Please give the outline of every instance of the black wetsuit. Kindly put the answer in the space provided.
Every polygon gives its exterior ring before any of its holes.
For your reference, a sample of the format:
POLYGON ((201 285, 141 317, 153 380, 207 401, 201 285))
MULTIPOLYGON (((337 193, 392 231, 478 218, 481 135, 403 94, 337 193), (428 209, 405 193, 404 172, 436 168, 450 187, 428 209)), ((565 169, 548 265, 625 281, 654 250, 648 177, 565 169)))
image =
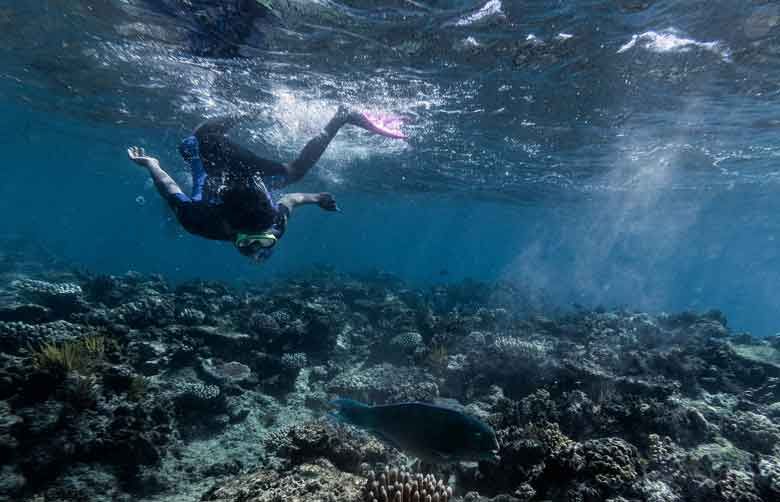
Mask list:
POLYGON ((278 239, 284 232, 290 210, 283 205, 276 204, 268 190, 287 186, 287 169, 284 164, 259 157, 246 148, 228 139, 225 133, 239 121, 235 116, 209 120, 196 129, 193 136, 185 139, 180 147, 180 152, 190 165, 193 183, 191 196, 180 193, 168 198, 168 202, 183 227, 189 232, 209 239, 229 241, 236 237, 227 231, 226 222, 233 221, 232 209, 222 201, 218 193, 219 186, 241 183, 252 188, 263 202, 261 208, 249 227, 233 229, 246 233, 273 232, 278 239))

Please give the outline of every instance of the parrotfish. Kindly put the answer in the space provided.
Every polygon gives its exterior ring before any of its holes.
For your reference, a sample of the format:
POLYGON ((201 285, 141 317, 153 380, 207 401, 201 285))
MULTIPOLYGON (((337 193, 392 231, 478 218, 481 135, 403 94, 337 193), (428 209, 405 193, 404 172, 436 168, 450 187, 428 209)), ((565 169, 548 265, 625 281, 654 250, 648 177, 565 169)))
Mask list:
POLYGON ((330 403, 338 409, 333 415, 340 421, 368 430, 401 450, 414 456, 427 463, 446 463, 464 460, 469 461, 483 460, 495 462, 499 460, 498 454, 499 446, 495 433, 490 426, 478 419, 451 407, 419 402, 410 402, 395 404, 371 406, 349 399, 338 399, 330 403))

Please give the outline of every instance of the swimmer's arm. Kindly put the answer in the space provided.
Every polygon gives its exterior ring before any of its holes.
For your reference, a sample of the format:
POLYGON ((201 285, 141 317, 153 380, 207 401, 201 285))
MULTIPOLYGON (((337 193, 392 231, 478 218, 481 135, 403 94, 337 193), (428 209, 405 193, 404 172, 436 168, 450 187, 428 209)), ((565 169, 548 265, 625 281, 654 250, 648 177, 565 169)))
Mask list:
POLYGON ((328 193, 291 193, 285 195, 280 198, 278 203, 285 206, 291 214, 295 207, 301 205, 318 204, 323 210, 330 211, 340 211, 334 197, 328 193))
POLYGON ((167 200, 171 197, 184 193, 178 185, 161 167, 157 158, 146 155, 144 149, 136 146, 128 148, 128 155, 131 160, 137 164, 146 168, 151 176, 158 191, 163 198, 167 200))

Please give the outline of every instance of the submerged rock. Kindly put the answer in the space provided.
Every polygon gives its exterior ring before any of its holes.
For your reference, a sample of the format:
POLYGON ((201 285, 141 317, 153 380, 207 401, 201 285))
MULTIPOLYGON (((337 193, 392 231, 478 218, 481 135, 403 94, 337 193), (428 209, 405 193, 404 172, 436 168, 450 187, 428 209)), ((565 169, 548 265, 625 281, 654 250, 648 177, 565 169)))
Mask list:
POLYGON ((203 359, 200 364, 200 368, 206 379, 220 385, 233 384, 244 382, 248 380, 252 375, 251 369, 247 365, 234 361, 228 362, 216 361, 212 359, 203 359))
POLYGON ((12 413, 9 404, 4 401, 0 401, 0 453, 4 456, 10 456, 19 444, 16 436, 22 432, 23 424, 24 423, 22 418, 12 413))
POLYGON ((0 500, 13 500, 20 496, 23 492, 27 483, 26 478, 17 470, 12 466, 6 465, 1 467, 0 468, 0 496, 0 500))
POLYGON ((357 472, 363 462, 371 465, 381 462, 385 462, 390 458, 387 449, 383 443, 370 435, 361 433, 327 422, 316 421, 295 425, 283 433, 275 433, 266 438, 266 443, 271 451, 292 465, 297 465, 312 461, 319 458, 326 458, 340 469, 350 472, 357 472))
POLYGON ((760 459, 757 468, 755 482, 757 487, 766 500, 780 500, 780 458, 776 456, 766 456, 760 459))
POLYGON ((5 322, 18 322, 28 324, 36 324, 52 320, 52 309, 37 304, 29 303, 15 303, 17 304, 5 305, 0 306, 0 321, 5 322))

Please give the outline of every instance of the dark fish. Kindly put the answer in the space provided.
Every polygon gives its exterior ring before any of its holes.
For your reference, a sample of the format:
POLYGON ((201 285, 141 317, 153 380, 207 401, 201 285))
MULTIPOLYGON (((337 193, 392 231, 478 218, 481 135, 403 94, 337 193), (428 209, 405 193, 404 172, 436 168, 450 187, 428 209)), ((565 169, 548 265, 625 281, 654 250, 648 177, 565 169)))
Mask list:
POLYGON ((371 431, 400 449, 428 463, 444 463, 462 460, 479 460, 498 461, 499 446, 494 432, 491 427, 479 420, 453 408, 417 402, 372 406, 348 399, 338 399, 330 403, 338 408, 334 416, 339 420, 371 431))

